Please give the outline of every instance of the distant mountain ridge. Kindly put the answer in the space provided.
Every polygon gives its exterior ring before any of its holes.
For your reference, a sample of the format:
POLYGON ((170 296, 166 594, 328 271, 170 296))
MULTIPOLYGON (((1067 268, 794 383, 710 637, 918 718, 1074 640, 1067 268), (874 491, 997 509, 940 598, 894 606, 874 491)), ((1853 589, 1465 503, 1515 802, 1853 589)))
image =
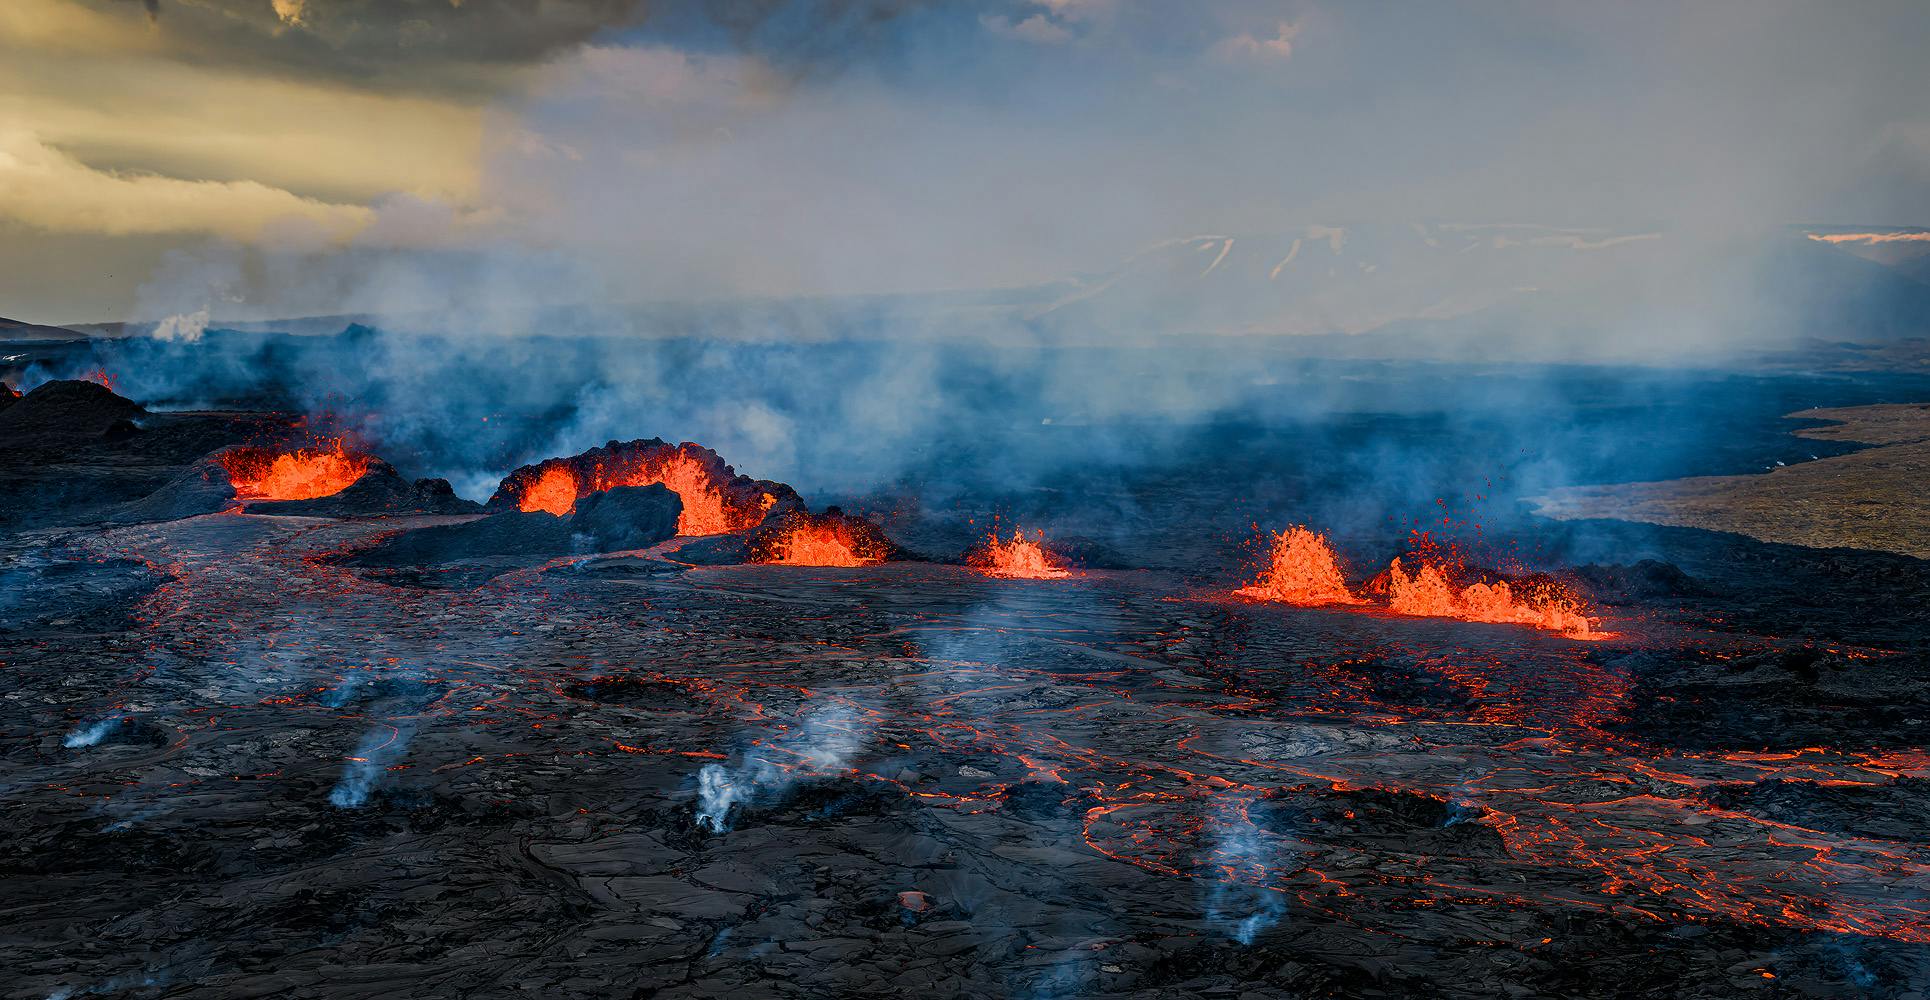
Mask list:
POLYGON ((0 317, 0 341, 13 342, 57 341, 74 341, 88 339, 88 334, 66 328, 33 323, 0 317))
POLYGON ((1662 231, 1515 225, 1392 225, 1334 226, 1314 224, 1283 234, 1193 236, 1156 244, 1109 271, 1060 282, 1048 304, 1027 311, 1027 320, 1051 330, 1105 329, 1124 334, 1321 335, 1411 331, 1429 325, 1534 332, 1651 329, 1663 334, 1671 323, 1692 326, 1700 336, 1749 331, 1765 339, 1839 335, 1883 340, 1922 335, 1930 324, 1930 286, 1919 267, 1929 258, 1890 252, 1893 261, 1856 251, 1859 244, 1821 239, 1791 228, 1747 244, 1706 245, 1662 231))

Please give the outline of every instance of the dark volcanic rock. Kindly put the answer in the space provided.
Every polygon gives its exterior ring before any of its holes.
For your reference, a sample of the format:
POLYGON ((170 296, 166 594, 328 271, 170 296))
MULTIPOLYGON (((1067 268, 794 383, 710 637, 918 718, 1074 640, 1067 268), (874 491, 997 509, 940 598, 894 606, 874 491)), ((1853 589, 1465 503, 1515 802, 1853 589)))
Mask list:
POLYGON ((374 460, 364 475, 348 488, 330 496, 303 500, 251 502, 245 507, 249 513, 296 516, 341 517, 387 516, 409 514, 464 514, 481 512, 482 506, 457 496, 445 479, 421 479, 410 483, 386 462, 374 460))
POLYGON ((136 603, 166 581, 166 577, 144 563, 128 560, 75 560, 53 551, 10 552, 0 557, 0 634, 47 627, 81 630, 105 630, 125 627, 136 603))
POLYGON ((509 558, 538 560, 573 554, 644 549, 675 536, 681 504, 677 494, 660 485, 621 487, 584 498, 573 514, 561 517, 541 512, 505 511, 465 523, 422 528, 399 535, 351 559, 352 564, 370 566, 419 566, 474 559, 509 558))
POLYGON ((456 496, 446 479, 423 479, 410 483, 385 461, 372 460, 366 473, 352 485, 330 496, 301 500, 240 502, 218 453, 201 459, 150 495, 114 508, 105 519, 112 523, 138 523, 171 520, 229 510, 240 506, 250 514, 343 518, 433 514, 439 515, 477 513, 481 506, 456 496))
POLYGON ((1632 565, 1606 564, 1591 564, 1578 567, 1575 572, 1599 599, 1612 604, 1626 604, 1660 598, 1713 596, 1708 589, 1673 564, 1653 559, 1644 559, 1632 565))
POLYGON ((1930 781, 1905 777, 1883 783, 1834 785, 1809 781, 1777 780, 1713 789, 1706 796, 1717 807, 1743 811, 1775 822, 1854 836, 1918 842, 1930 837, 1930 781))
POLYGON ((173 520, 228 510, 237 506, 235 491, 224 468, 211 457, 194 463, 158 489, 142 498, 118 505, 107 512, 103 519, 110 523, 142 523, 173 520))
POLYGON ((1930 674, 1923 656, 1907 651, 1871 656, 1810 646, 1740 652, 1686 648, 1642 648, 1611 660, 1611 666, 1630 672, 1635 681, 1622 729, 1645 738, 1665 740, 1685 749, 1790 750, 1819 745, 1864 748, 1921 746, 1930 720, 1930 674))
POLYGON ((100 384, 82 380, 57 380, 43 384, 0 411, 0 444, 11 446, 36 445, 47 439, 69 440, 100 437, 121 423, 145 416, 147 411, 137 403, 119 396, 100 384))
POLYGON ((1274 833, 1313 842, 1347 845, 1357 848, 1488 857, 1506 857, 1508 849, 1498 832, 1480 822, 1480 813, 1437 798, 1416 792, 1369 789, 1330 791, 1295 787, 1276 789, 1252 807, 1249 814, 1255 824, 1274 833))
POLYGON ((698 539, 670 552, 671 557, 681 562, 699 566, 737 565, 749 562, 751 557, 749 542, 744 535, 726 535, 698 539))
POLYGON ((590 539, 589 551, 605 552, 647 548, 674 537, 683 504, 677 494, 660 485, 619 487, 584 499, 578 504, 576 512, 567 519, 574 533, 590 539))

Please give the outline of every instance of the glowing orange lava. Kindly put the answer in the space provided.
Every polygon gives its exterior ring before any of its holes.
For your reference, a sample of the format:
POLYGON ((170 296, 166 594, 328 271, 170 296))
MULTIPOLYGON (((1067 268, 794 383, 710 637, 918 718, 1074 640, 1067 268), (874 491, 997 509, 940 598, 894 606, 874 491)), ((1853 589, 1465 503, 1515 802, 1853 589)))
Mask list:
POLYGON ((1606 638, 1576 599, 1553 586, 1524 588, 1520 594, 1509 581, 1477 582, 1458 589, 1449 581, 1447 572, 1436 562, 1424 561, 1411 576, 1398 557, 1388 569, 1389 609, 1400 614, 1433 617, 1451 617, 1470 621, 1526 625, 1584 639, 1606 638))
POLYGON ((704 462, 680 448, 665 450, 624 462, 599 463, 587 477, 581 478, 566 465, 557 464, 545 469, 523 492, 517 503, 522 511, 545 511, 560 516, 569 514, 582 496, 619 487, 660 484, 678 494, 683 505, 678 524, 679 536, 714 535, 746 530, 758 524, 777 498, 764 493, 757 504, 734 502, 725 494, 704 462))
POLYGON ((111 391, 117 391, 117 384, 115 378, 103 368, 98 367, 79 375, 80 379, 101 385, 111 391))
POLYGON ((1301 526, 1294 526, 1272 538, 1269 563, 1252 583, 1235 592, 1241 596, 1257 600, 1274 601, 1304 605, 1352 604, 1360 602, 1347 587, 1334 552, 1326 537, 1301 526))
POLYGON ((838 518, 795 517, 782 527, 774 539, 753 554, 753 561, 767 564, 832 567, 857 567, 875 564, 885 557, 882 543, 862 530, 854 530, 850 523, 838 518))
POLYGON ((1016 528, 1010 541, 1002 541, 995 530, 981 549, 975 552, 969 560, 970 565, 991 576, 1019 579, 1060 579, 1069 577, 1072 573, 1059 563, 1043 545, 1043 533, 1035 531, 1033 538, 1028 539, 1016 528))
POLYGON ((239 499, 246 501, 300 500, 331 496, 352 485, 366 473, 371 463, 369 457, 348 452, 337 440, 322 447, 282 452, 267 448, 241 447, 224 452, 219 458, 239 499))
POLYGON ((557 466, 545 470, 525 491, 519 502, 520 509, 525 512, 543 511, 558 516, 568 515, 573 509, 578 495, 578 487, 575 475, 566 466, 557 466))

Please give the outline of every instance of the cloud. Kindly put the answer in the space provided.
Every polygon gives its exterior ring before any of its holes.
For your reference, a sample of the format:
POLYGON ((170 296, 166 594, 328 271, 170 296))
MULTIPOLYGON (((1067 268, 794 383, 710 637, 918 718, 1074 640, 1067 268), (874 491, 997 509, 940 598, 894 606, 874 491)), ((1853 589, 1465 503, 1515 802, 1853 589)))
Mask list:
MULTIPOLYGON (((152 32, 160 45, 179 57, 228 68, 274 69, 287 75, 367 84, 375 82, 440 92, 494 92, 507 83, 504 72, 535 63, 606 31, 638 23, 653 6, 640 0, 467 0, 461 3, 430 0, 148 0, 152 32)), ((133 10, 125 0, 5 0, 38 6, 91 10, 127 22, 133 10)))
POLYGON ((252 181, 196 181, 146 174, 116 173, 92 168, 24 131, 0 132, 0 214, 38 228, 66 232, 88 232, 115 236, 166 233, 215 235, 245 241, 260 239, 271 226, 304 225, 332 239, 346 239, 373 221, 375 212, 364 206, 324 202, 252 181))
POLYGON ((1224 58, 1234 58, 1280 60, 1290 57, 1294 51, 1294 43, 1302 29, 1295 22, 1279 21, 1271 38, 1260 38, 1247 31, 1223 40, 1214 50, 1224 58))
POLYGON ((1036 14, 1015 22, 1011 18, 1001 15, 986 14, 981 16, 980 23, 993 33, 1038 44, 1054 44, 1069 41, 1072 35, 1068 28, 1042 14, 1036 14))

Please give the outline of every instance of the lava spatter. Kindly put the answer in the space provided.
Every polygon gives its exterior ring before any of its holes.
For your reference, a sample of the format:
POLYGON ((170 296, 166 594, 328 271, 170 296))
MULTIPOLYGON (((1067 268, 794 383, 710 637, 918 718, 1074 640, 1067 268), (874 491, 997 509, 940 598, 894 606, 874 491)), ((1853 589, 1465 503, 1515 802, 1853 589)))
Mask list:
POLYGON ((968 564, 989 576, 1014 579, 1063 579, 1073 575, 1045 545, 1043 533, 1035 531, 1032 538, 1027 538, 1022 530, 1015 529, 1009 540, 1000 538, 995 530, 980 547, 968 556, 968 564))
POLYGON ((367 456, 349 451, 338 439, 315 446, 282 450, 264 447, 236 447, 223 452, 216 459, 227 473, 238 499, 245 501, 272 501, 305 500, 331 496, 351 486, 369 470, 372 460, 367 456))
POLYGON ((1266 563, 1254 581, 1235 592, 1249 599, 1311 606, 1360 603, 1347 586, 1336 556, 1326 536, 1302 526, 1294 526, 1271 537, 1266 563))
POLYGON ((1423 558, 1411 573, 1399 557, 1388 568, 1389 610, 1405 615, 1454 618, 1476 622, 1524 625, 1582 639, 1599 639, 1611 637, 1597 628, 1597 620, 1588 615, 1581 601, 1553 581, 1521 586, 1504 579, 1473 582, 1460 587, 1450 581, 1450 571, 1440 563, 1423 558))
POLYGON ((879 563, 887 557, 889 547, 875 527, 861 520, 845 516, 833 509, 817 516, 800 512, 787 517, 761 538, 752 543, 752 562, 775 565, 830 567, 860 567, 879 563))

